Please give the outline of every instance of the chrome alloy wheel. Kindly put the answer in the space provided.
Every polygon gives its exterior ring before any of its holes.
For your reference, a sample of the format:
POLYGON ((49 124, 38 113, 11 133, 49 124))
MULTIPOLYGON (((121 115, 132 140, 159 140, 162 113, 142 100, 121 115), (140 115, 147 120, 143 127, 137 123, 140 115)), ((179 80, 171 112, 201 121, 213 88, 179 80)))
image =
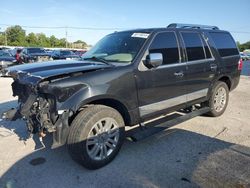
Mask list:
POLYGON ((119 128, 117 122, 112 118, 108 117, 102 119, 95 123, 93 127, 91 129, 88 135, 86 143, 87 150, 89 157, 93 159, 94 160, 102 160, 106 158, 113 152, 116 147, 118 143, 119 137, 119 128))
POLYGON ((227 97, 227 93, 224 87, 219 87, 216 92, 214 98, 214 108, 216 112, 219 112, 223 110, 226 104, 227 97))

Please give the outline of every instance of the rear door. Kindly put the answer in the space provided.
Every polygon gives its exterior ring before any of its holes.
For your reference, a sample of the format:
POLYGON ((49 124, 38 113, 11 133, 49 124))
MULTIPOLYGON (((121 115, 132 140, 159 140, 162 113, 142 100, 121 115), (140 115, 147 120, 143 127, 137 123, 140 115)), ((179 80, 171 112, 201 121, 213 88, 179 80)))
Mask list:
POLYGON ((138 95, 139 107, 140 113, 142 117, 149 116, 153 114, 158 114, 165 110, 175 107, 179 105, 185 105, 186 101, 186 87, 185 83, 186 67, 186 63, 181 62, 179 45, 175 31, 169 31, 167 32, 161 32, 157 34, 152 41, 145 55, 145 56, 151 53, 161 53, 163 57, 163 64, 156 68, 149 69, 143 66, 143 63, 140 64, 138 69, 139 69, 136 73, 136 79, 138 90, 138 95))
POLYGON ((230 33, 222 31, 211 31, 209 33, 213 41, 218 52, 218 59, 220 59, 221 69, 221 74, 228 75, 230 75, 231 80, 232 84, 232 89, 236 86, 239 80, 240 74, 240 70, 238 69, 238 65, 240 58, 239 52, 236 44, 230 33))
POLYGON ((215 59, 212 55, 207 43, 204 38, 199 32, 195 31, 181 31, 180 33, 184 47, 186 64, 187 64, 187 73, 186 77, 187 81, 187 102, 195 101, 201 99, 205 98, 207 96, 208 90, 214 78, 217 73, 218 66, 216 63, 215 59))

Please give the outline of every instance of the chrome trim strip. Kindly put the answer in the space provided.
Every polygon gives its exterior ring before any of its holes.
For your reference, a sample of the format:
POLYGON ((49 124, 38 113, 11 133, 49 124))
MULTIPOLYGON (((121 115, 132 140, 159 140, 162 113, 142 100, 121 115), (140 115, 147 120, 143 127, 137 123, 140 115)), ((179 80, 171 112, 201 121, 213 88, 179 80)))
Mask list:
POLYGON ((154 112, 165 109, 182 104, 187 102, 190 101, 201 98, 206 96, 208 91, 208 88, 200 90, 194 92, 176 97, 165 100, 158 102, 146 105, 139 107, 140 115, 142 116, 153 113, 154 112))
POLYGON ((156 68, 156 70, 159 69, 172 67, 185 66, 186 66, 186 63, 184 62, 180 62, 182 63, 178 63, 168 64, 162 65, 156 68))
POLYGON ((189 61, 185 62, 188 64, 186 65, 193 64, 206 63, 209 61, 213 61, 216 59, 212 58, 207 58, 209 59, 203 59, 199 60, 189 61))

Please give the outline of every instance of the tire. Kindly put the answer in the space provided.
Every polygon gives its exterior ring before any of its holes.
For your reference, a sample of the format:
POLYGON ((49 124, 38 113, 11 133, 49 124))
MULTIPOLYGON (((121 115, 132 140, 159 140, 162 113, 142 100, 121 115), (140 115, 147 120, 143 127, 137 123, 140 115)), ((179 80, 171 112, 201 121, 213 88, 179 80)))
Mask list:
POLYGON ((221 81, 217 81, 219 82, 216 82, 212 90, 212 93, 210 98, 208 102, 208 104, 211 110, 208 114, 208 115, 213 117, 217 117, 223 114, 226 109, 227 105, 228 105, 229 97, 229 89, 226 83, 221 81))
POLYGON ((89 169, 96 169, 100 168, 104 166, 113 160, 118 153, 124 140, 125 134, 125 128, 124 121, 122 117, 119 112, 112 108, 102 105, 94 105, 86 108, 77 115, 73 121, 71 125, 69 135, 67 141, 68 149, 71 156, 73 160, 85 167, 89 169))

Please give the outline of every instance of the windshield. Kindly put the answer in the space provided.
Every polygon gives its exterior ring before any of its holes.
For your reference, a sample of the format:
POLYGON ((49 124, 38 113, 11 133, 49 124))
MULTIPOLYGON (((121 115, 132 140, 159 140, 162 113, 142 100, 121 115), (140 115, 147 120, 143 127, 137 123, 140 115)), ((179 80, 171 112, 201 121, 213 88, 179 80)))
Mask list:
POLYGON ((73 55, 73 52, 69 51, 61 51, 61 53, 60 51, 61 55, 73 55))
POLYGON ((116 33, 114 33, 106 36, 98 42, 98 43, 82 56, 84 60, 92 57, 96 57, 104 59, 106 61, 122 63, 131 63, 139 51, 149 35, 149 33, 144 33, 124 32, 116 33))
POLYGON ((27 49, 27 52, 32 54, 33 53, 45 53, 45 50, 40 48, 31 48, 27 49))
POLYGON ((9 52, 1 51, 0 52, 0 56, 3 57, 11 57, 10 53, 9 52))

